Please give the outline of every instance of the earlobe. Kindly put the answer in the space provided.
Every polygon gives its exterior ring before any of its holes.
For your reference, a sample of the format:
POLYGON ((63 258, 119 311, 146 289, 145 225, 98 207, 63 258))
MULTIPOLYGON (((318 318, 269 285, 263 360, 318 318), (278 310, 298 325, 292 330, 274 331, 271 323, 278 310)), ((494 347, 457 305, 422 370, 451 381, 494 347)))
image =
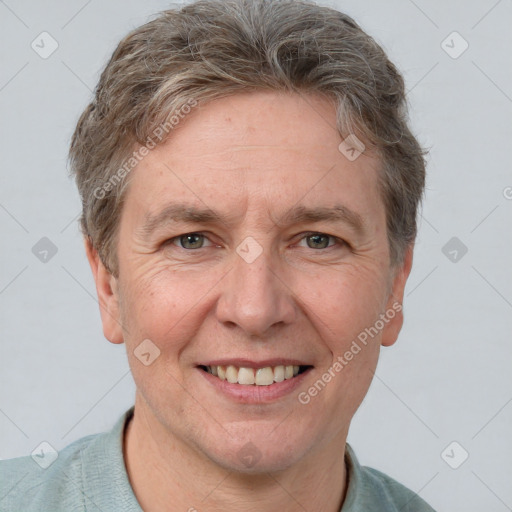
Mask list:
POLYGON ((104 336, 112 343, 118 344, 124 341, 123 333, 120 321, 120 313, 117 280, 106 268, 93 245, 90 239, 86 237, 84 240, 84 244, 88 261, 89 261, 95 282, 97 295, 100 308, 100 312, 104 336))
POLYGON ((391 289, 386 307, 385 316, 387 321, 382 332, 381 343, 382 346, 392 346, 396 341, 403 324, 403 301, 405 286, 412 267, 413 255, 413 243, 406 250, 402 264, 396 270, 393 280, 391 289))

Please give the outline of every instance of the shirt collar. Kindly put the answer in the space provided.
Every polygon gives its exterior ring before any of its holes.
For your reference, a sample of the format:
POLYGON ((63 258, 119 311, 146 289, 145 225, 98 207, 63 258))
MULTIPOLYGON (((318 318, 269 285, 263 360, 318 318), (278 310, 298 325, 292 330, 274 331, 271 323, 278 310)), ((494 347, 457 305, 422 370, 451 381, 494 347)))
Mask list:
MULTIPOLYGON (((86 449, 81 452, 82 463, 84 498, 87 510, 122 510, 128 512, 143 512, 133 492, 126 469, 123 452, 124 435, 127 424, 132 419, 134 412, 134 405, 118 419, 110 432, 96 437, 86 449)), ((353 512, 378 508, 382 503, 377 495, 369 489, 364 477, 364 471, 358 461, 352 448, 347 442, 345 452, 345 459, 347 471, 347 488, 343 505, 340 512, 353 512)))
POLYGON ((143 512, 133 492, 126 469, 123 453, 124 432, 127 424, 133 416, 134 407, 130 407, 118 420, 110 432, 96 437, 87 448, 81 452, 85 510, 91 512, 99 510, 121 510, 128 512, 143 512))

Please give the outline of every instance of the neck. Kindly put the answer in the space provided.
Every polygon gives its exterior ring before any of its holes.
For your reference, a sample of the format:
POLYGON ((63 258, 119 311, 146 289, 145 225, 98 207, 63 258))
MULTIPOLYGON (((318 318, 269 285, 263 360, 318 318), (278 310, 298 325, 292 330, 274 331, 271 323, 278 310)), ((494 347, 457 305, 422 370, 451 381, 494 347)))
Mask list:
POLYGON ((346 435, 342 439, 336 438, 330 444, 323 446, 320 452, 309 455, 293 466, 281 471, 252 474, 247 474, 225 469, 203 456, 164 428, 153 415, 146 413, 144 407, 137 408, 137 401, 134 416, 126 428, 124 439, 124 456, 129 479, 136 497, 144 512, 204 512, 247 512, 256 510, 265 510, 271 512, 303 512, 308 509, 326 512, 339 512, 345 497, 346 489, 346 470, 344 458, 346 435))

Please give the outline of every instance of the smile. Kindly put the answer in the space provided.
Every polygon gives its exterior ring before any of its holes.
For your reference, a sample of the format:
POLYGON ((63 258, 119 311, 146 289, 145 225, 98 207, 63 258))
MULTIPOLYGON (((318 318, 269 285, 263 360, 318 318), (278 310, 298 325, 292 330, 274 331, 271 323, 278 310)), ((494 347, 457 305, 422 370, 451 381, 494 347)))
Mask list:
POLYGON ((260 386, 267 386, 287 380, 292 379, 298 375, 306 371, 311 366, 286 365, 268 366, 260 368, 240 367, 232 365, 223 366, 221 365, 213 365, 209 366, 199 366, 202 370, 214 376, 223 381, 233 384, 260 386))

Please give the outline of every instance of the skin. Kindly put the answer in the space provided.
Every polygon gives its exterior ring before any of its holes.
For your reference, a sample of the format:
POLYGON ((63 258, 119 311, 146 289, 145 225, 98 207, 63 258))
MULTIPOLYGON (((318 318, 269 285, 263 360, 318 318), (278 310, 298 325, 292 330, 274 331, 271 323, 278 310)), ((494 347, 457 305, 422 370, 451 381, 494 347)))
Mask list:
POLYGON ((349 348, 353 340, 402 298, 412 262, 412 247, 407 250, 402 264, 391 267, 384 206, 377 187, 378 159, 367 150, 351 162, 337 149, 342 139, 336 130, 334 105, 322 97, 266 92, 237 94, 193 109, 168 140, 150 152, 132 172, 120 222, 117 251, 119 278, 110 275, 89 243, 85 245, 96 283, 105 337, 113 343, 125 343, 136 386, 135 414, 126 431, 124 451, 129 478, 140 505, 147 511, 339 511, 346 492, 346 472, 343 457, 350 422, 368 390, 378 359, 380 347, 394 344, 403 322, 401 311, 305 406, 297 400, 298 393, 311 387, 349 348), (313 366, 297 390, 271 403, 240 404, 217 391, 196 366, 200 362, 230 357, 257 360, 278 357, 296 358, 313 366), (146 217, 179 200, 229 216, 229 222, 211 225, 170 222, 147 238, 140 234, 146 217), (365 229, 358 233, 345 222, 305 222, 289 226, 279 220, 296 204, 312 207, 341 204, 360 215, 365 229), (235 250, 249 235, 257 241, 263 252, 249 265, 235 250), (159 348, 161 354, 147 367, 133 353, 145 338, 159 348), (245 466, 238 453, 249 441, 260 457, 255 466, 245 466), (189 233, 205 234, 192 247, 179 236, 189 233), (309 232, 331 235, 312 240, 309 232))

